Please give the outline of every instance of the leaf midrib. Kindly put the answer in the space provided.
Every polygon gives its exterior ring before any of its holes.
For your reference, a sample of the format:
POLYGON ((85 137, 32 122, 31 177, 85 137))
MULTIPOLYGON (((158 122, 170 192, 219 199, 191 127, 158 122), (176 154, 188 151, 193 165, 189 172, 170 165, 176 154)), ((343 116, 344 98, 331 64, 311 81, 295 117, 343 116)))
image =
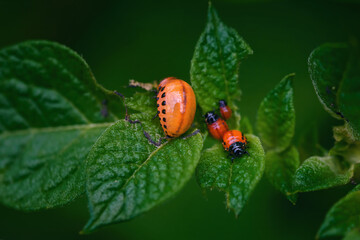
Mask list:
MULTIPOLYGON (((167 142, 163 144, 159 147, 157 148, 153 151, 151 153, 144 162, 137 167, 132 174, 121 187, 118 191, 118 192, 122 192, 126 187, 130 180, 136 177, 137 172, 141 170, 142 167, 146 165, 153 156, 154 155, 161 149, 171 141, 167 141, 167 142)), ((84 228, 90 228, 101 216, 107 207, 107 205, 105 205, 101 210, 99 214, 97 214, 97 217, 91 221, 91 224, 88 224, 90 225, 84 228)), ((111 202, 117 195, 115 194, 111 196, 108 202, 111 202)), ((126 196, 124 193, 124 197, 123 202, 125 202, 126 196)))
MULTIPOLYGON (((141 164, 139 166, 127 180, 124 184, 120 189, 120 191, 123 191, 124 189, 132 178, 134 178, 138 171, 140 171, 140 169, 148 163, 153 156, 154 155, 161 149, 170 142, 168 141, 166 142, 159 147, 157 148, 152 152, 151 153, 145 161, 141 164)), ((125 196, 124 199, 125 201, 125 196)))

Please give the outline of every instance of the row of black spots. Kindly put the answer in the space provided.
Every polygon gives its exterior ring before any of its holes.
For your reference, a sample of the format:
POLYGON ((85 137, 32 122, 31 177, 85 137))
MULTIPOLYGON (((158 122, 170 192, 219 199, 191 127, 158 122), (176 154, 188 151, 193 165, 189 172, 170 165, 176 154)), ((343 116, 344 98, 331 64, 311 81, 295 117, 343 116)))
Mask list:
MULTIPOLYGON (((161 88, 161 86, 159 86, 157 96, 156 95, 156 100, 159 100, 159 96, 160 92, 164 91, 165 87, 165 86, 161 88)), ((161 98, 164 98, 165 96, 165 91, 161 96, 161 98)), ((160 104, 156 105, 159 106, 159 105, 160 104)))
POLYGON ((160 92, 157 92, 156 95, 156 100, 158 101, 159 100, 159 96, 160 92))
POLYGON ((161 119, 161 117, 159 117, 160 122, 162 120, 164 122, 166 122, 166 118, 165 117, 161 119))
POLYGON ((158 91, 160 92, 164 91, 165 87, 166 86, 163 87, 159 86, 158 91))
POLYGON ((161 92, 159 91, 164 91, 165 87, 166 86, 160 87, 162 86, 159 86, 158 91, 161 92))
MULTIPOLYGON (((162 91, 164 91, 165 87, 165 86, 161 88, 161 85, 159 88, 159 95, 161 91, 162 92, 164 93, 162 93, 161 98, 165 98, 166 94, 166 93, 162 91)), ((165 133, 168 138, 172 138, 173 137, 169 136, 167 130, 165 130, 165 133)), ((167 125, 162 125, 160 122, 160 126, 164 128, 165 129, 167 129, 167 125)), ((164 106, 166 105, 166 101, 162 101, 161 105, 164 106)), ((166 110, 164 108, 162 111, 163 114, 166 114, 166 110)), ((162 121, 165 122, 166 122, 166 118, 163 118, 162 121)), ((159 97, 157 97, 157 100, 159 100, 159 97)), ((157 104, 157 107, 159 107, 159 104, 157 104)), ((159 116, 159 120, 161 121, 161 119, 159 116)))
MULTIPOLYGON (((161 103, 163 107, 164 106, 166 105, 166 101, 164 101, 161 103)), ((157 108, 158 107, 161 105, 157 104, 157 108)))
MULTIPOLYGON (((161 96, 161 98, 165 98, 166 94, 165 91, 161 96)), ((156 97, 156 100, 159 100, 159 94, 161 93, 158 93, 156 97)))
MULTIPOLYGON (((166 114, 166 110, 164 108, 161 112, 163 113, 161 114, 166 114)), ((160 113, 160 112, 159 109, 157 112, 157 117, 160 113)), ((164 121, 167 121, 165 120, 167 119, 163 118, 164 121)), ((160 120, 161 120, 160 116, 159 119, 160 120)))

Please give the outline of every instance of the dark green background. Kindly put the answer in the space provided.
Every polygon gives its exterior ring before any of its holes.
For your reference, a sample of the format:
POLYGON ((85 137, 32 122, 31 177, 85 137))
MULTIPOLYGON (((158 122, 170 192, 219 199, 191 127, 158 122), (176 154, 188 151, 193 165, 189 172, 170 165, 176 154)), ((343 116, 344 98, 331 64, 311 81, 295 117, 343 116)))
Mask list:
MULTIPOLYGON (((0 48, 30 39, 46 39, 60 42, 74 49, 86 59, 99 82, 109 89, 115 89, 126 84, 128 80, 152 81, 172 75, 189 81, 190 62, 196 42, 205 25, 207 0, 163 1, 136 0, 122 1, 100 1, 96 2, 63 0, 59 1, 26 1, 0 0, 0 48)), ((245 209, 237 219, 225 209, 223 193, 211 192, 205 198, 193 178, 178 195, 147 213, 131 221, 104 228, 89 236, 79 236, 78 232, 88 219, 86 198, 82 198, 66 207, 37 213, 22 213, 0 206, 0 239, 151 239, 313 239, 329 207, 350 188, 346 187, 300 195, 297 206, 293 206, 263 178, 245 209)), ((318 102, 307 71, 307 59, 312 49, 325 42, 345 41, 352 37, 360 38, 360 5, 352 1, 242 1, 213 1, 224 23, 235 28, 253 48, 254 54, 240 66, 240 80, 243 93, 241 110, 254 124, 257 109, 263 97, 286 74, 295 72, 296 138, 314 122, 319 126, 320 142, 328 148, 333 144, 331 126, 339 123, 331 119, 318 102)))

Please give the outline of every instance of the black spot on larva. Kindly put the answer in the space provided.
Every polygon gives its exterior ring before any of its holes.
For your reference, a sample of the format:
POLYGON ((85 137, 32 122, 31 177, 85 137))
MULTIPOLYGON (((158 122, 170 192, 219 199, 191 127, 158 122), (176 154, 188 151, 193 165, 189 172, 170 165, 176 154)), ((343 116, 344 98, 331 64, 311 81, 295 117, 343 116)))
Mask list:
POLYGON ((161 96, 161 98, 164 98, 165 96, 165 91, 161 96))
POLYGON ((163 114, 166 114, 166 110, 164 108, 162 111, 163 114))
POLYGON ((159 104, 157 104, 157 107, 159 107, 159 104))
POLYGON ((164 91, 165 87, 165 86, 160 90, 163 91, 164 91))
POLYGON ((166 105, 166 101, 163 101, 162 104, 164 107, 166 105))
POLYGON ((159 97, 156 97, 156 100, 159 100, 159 97))
POLYGON ((158 115, 160 112, 161 111, 157 111, 158 115))
POLYGON ((161 87, 160 85, 158 89, 160 92, 161 87))
POLYGON ((167 129, 167 126, 165 125, 162 126, 166 129, 167 129))
POLYGON ((163 118, 163 121, 166 122, 166 118, 163 118))
POLYGON ((162 126, 162 124, 160 123, 161 128, 162 126))

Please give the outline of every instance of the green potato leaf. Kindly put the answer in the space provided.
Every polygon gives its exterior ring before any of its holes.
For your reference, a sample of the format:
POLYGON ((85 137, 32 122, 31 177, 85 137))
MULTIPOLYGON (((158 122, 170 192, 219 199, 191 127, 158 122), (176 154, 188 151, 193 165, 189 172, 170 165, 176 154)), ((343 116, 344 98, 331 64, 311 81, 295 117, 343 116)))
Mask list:
POLYGON ((196 45, 191 65, 190 73, 192 86, 196 95, 198 102, 204 113, 218 108, 218 101, 222 99, 226 100, 228 104, 233 111, 234 115, 232 118, 236 118, 236 124, 238 124, 240 119, 235 102, 239 100, 241 92, 239 86, 239 72, 239 63, 243 61, 247 56, 253 53, 251 48, 235 30, 225 25, 219 18, 214 7, 209 3, 207 24, 196 45))
POLYGON ((155 116, 157 110, 156 103, 154 96, 156 96, 156 94, 152 92, 142 92, 144 93, 137 92, 132 96, 128 98, 127 97, 125 101, 127 108, 128 106, 129 110, 133 110, 138 113, 142 113, 144 116, 148 116, 147 120, 145 121, 151 121, 153 116, 155 116))
POLYGON ((360 142, 358 141, 356 141, 352 143, 348 143, 344 141, 340 141, 335 143, 332 149, 330 149, 329 153, 332 155, 341 156, 345 160, 351 164, 359 164, 360 162, 360 142))
POLYGON ((358 239, 354 237, 359 236, 360 220, 360 184, 354 190, 349 193, 343 198, 336 203, 332 207, 327 214, 317 234, 318 238, 333 237, 338 236, 342 236, 346 235, 347 239, 358 239))
POLYGON ((340 159, 335 156, 326 156, 322 157, 316 156, 312 156, 304 161, 300 167, 297 170, 294 177, 294 192, 306 192, 319 190, 347 184, 350 180, 353 175, 354 166, 349 164, 341 159, 340 159))
POLYGON ((84 192, 85 188, 85 180, 84 161, 91 147, 101 133, 117 119, 116 107, 119 103, 117 97, 97 84, 87 64, 78 54, 66 47, 56 43, 44 41, 29 41, 0 50, 0 202, 14 208, 27 211, 50 208, 64 204, 72 200, 84 192), (103 105, 105 99, 109 105, 103 105))
POLYGON ((316 92, 320 101, 328 112, 335 118, 345 120, 347 129, 356 140, 360 140, 360 110, 359 106, 360 98, 360 55, 357 45, 352 43, 348 44, 342 43, 327 43, 315 49, 311 54, 308 61, 310 75, 316 92))
POLYGON ((341 116, 339 115, 340 109, 337 100, 337 92, 339 91, 339 87, 345 71, 348 60, 348 48, 347 44, 343 43, 327 43, 315 49, 310 55, 308 61, 310 76, 312 80, 315 91, 320 101, 324 107, 330 114, 336 118, 341 119, 341 116))
POLYGON ((268 179, 273 186, 280 191, 294 204, 295 204, 297 198, 295 194, 292 194, 293 190, 293 178, 297 169, 300 165, 299 154, 296 147, 292 146, 283 152, 279 153, 272 151, 266 152, 266 165, 265 172, 268 179))
POLYGON ((270 149, 279 152, 283 151, 290 146, 294 134, 295 124, 295 112, 293 102, 293 89, 292 84, 295 74, 289 74, 283 78, 277 86, 271 91, 267 95, 261 103, 257 115, 257 129, 261 140, 264 145, 265 149, 270 149))
MULTIPOLYGON (((124 120, 120 120, 104 132, 93 147, 87 159, 87 192, 91 217, 84 229, 85 233, 90 232, 102 226, 131 219, 147 211, 177 193, 191 177, 199 160, 203 142, 202 135, 198 134, 186 139, 178 138, 165 142, 158 148, 148 142, 143 133, 143 129, 140 124, 130 124, 124 120)), ((155 135, 162 131, 157 125, 149 124, 146 129, 150 134, 155 135)))
POLYGON ((255 135, 248 134, 246 136, 249 142, 249 156, 245 155, 237 159, 232 163, 230 158, 228 157, 221 144, 216 144, 212 147, 204 151, 196 170, 197 181, 202 189, 217 189, 225 193, 226 197, 226 207, 234 211, 236 216, 240 213, 257 184, 260 180, 263 174, 265 166, 264 152, 259 139, 255 135))
POLYGON ((340 87, 338 95, 338 101, 340 110, 346 120, 346 125, 356 140, 360 140, 360 106, 359 108, 360 100, 360 54, 359 50, 357 46, 352 46, 348 49, 350 49, 349 60, 347 64, 345 72, 340 87))
POLYGON ((250 121, 248 117, 244 116, 242 118, 241 116, 240 125, 240 129, 243 133, 248 134, 253 134, 253 128, 250 121))

